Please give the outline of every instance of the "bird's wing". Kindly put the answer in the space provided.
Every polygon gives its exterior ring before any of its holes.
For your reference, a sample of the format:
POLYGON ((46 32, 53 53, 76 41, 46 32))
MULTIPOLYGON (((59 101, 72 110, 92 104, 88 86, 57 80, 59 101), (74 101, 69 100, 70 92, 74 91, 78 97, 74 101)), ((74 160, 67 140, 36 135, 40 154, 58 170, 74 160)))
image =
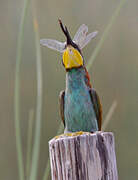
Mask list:
POLYGON ((93 106, 96 114, 98 125, 99 130, 101 130, 102 120, 102 108, 99 97, 95 90, 96 89, 91 88, 89 91, 93 106))
POLYGON ((63 53, 64 50, 66 45, 66 42, 60 42, 56 40, 50 39, 41 39, 40 42, 41 45, 46 46, 47 46, 47 47, 60 52, 63 53))
POLYGON ((59 99, 60 111, 60 115, 63 122, 65 128, 64 112, 64 103, 65 91, 64 90, 60 92, 59 99))

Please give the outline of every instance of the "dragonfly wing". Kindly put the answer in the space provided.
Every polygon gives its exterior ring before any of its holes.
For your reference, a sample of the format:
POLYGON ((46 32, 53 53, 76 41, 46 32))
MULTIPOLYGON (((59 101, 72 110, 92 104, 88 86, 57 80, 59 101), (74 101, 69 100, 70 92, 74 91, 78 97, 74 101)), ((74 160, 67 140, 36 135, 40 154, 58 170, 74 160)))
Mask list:
POLYGON ((79 45, 82 50, 91 40, 92 39, 97 35, 98 31, 94 31, 96 32, 89 33, 86 37, 83 42, 82 41, 80 45, 79 45))
POLYGON ((40 42, 41 45, 46 46, 47 46, 47 47, 60 52, 63 53, 64 50, 66 45, 66 42, 63 43, 56 40, 48 39, 41 39, 40 42))
POLYGON ((80 46, 80 45, 84 40, 85 39, 88 32, 88 27, 84 24, 82 24, 79 28, 74 37, 73 41, 79 46, 80 46))

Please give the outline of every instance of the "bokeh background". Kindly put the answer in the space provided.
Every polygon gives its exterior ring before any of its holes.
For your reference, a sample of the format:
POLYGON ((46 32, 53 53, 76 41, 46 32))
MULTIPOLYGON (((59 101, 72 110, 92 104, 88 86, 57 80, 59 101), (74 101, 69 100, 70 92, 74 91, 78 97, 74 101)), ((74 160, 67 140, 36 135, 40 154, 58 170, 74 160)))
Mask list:
MULTIPOLYGON (((138 118, 137 114, 138 110, 138 0, 126 1, 121 9, 119 14, 104 42, 104 43, 89 71, 94 88, 98 91, 103 107, 103 119, 105 116, 115 98, 117 102, 117 107, 105 131, 114 131, 116 146, 116 151, 118 171, 120 180, 138 180, 138 118)), ((15 71, 17 40, 23 7, 24 1, 11 0, 0 0, 0 180, 15 180, 19 179, 18 173, 17 154, 15 140, 14 115, 14 99, 15 71)), ((35 0, 34 5, 38 21, 40 37, 56 39, 63 42, 65 39, 58 25, 58 18, 61 18, 64 23, 69 27, 72 37, 81 24, 85 23, 89 28, 89 32, 99 30, 98 36, 82 51, 86 62, 88 61, 92 53, 96 47, 102 35, 118 5, 121 0, 72 0, 68 1, 62 0, 58 1, 54 0, 35 0)), ((42 179, 44 172, 48 156, 48 142, 56 133, 61 120, 59 116, 58 98, 59 92, 65 88, 65 71, 61 63, 61 54, 45 47, 41 47, 42 59, 43 87, 43 98, 41 138, 41 142, 39 162, 39 170, 38 179, 42 179)), ((22 51, 22 56, 20 78, 21 87, 20 92, 21 97, 20 102, 21 107, 20 114, 24 163, 26 162, 27 136, 29 111, 36 108, 36 51, 34 42, 34 33, 32 21, 32 5, 29 6, 27 17, 25 25, 24 43, 22 51)), ((34 131, 35 126, 32 127, 34 131)), ((35 122, 35 113, 34 120, 35 122)))

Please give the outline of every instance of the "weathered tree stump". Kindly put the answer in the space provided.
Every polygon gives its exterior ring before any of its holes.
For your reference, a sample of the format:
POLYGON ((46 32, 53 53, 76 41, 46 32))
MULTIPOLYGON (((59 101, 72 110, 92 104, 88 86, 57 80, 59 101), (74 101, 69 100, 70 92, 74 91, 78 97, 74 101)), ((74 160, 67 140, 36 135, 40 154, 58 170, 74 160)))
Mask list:
POLYGON ((115 150, 114 139, 113 133, 109 132, 97 132, 92 134, 90 133, 86 133, 81 135, 67 136, 62 135, 64 136, 58 138, 54 138, 51 140, 49 142, 50 159, 51 167, 52 180, 118 180, 118 179, 115 150))

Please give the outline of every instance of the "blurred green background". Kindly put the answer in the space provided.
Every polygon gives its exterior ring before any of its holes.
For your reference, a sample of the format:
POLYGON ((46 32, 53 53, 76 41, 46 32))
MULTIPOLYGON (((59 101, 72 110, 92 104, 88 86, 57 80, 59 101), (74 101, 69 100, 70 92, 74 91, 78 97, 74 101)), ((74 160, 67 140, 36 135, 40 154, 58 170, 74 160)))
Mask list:
MULTIPOLYGON (((101 99, 103 107, 103 116, 104 118, 115 98, 118 104, 113 116, 105 131, 113 131, 115 135, 117 162, 119 175, 119 179, 124 180, 134 180, 138 179, 138 120, 137 116, 138 100, 138 12, 138 0, 126 1, 110 31, 89 72, 91 76, 91 80, 95 89, 97 90, 101 99)), ((0 120, 0 179, 5 180, 15 180, 19 179, 18 173, 17 156, 15 141, 14 116, 14 102, 15 68, 16 58, 17 40, 23 7, 24 1, 11 0, 0 0, 0 51, 1 55, 0 66, 0 120)), ((62 0, 58 1, 44 0, 37 0, 34 4, 38 21, 40 34, 40 38, 49 38, 56 39, 63 42, 65 39, 58 25, 58 18, 61 18, 64 23, 69 27, 72 37, 81 24, 85 23, 89 28, 89 32, 99 30, 98 36, 83 50, 83 54, 86 62, 87 62, 99 41, 104 31, 120 1, 118 0, 72 0, 68 1, 62 0)), ((39 169, 38 180, 43 177, 48 155, 48 140, 55 136, 60 122, 58 102, 58 96, 61 90, 65 89, 65 71, 61 63, 61 54, 41 46, 42 59, 43 87, 43 102, 42 117, 41 140, 39 163, 39 169)), ((20 117, 21 125, 24 164, 26 160, 27 138, 28 119, 30 109, 36 109, 36 53, 34 41, 34 33, 32 21, 32 9, 30 4, 27 16, 25 27, 24 44, 22 52, 22 57, 20 77, 21 89, 20 87, 21 101, 20 100, 21 108, 20 117)))

